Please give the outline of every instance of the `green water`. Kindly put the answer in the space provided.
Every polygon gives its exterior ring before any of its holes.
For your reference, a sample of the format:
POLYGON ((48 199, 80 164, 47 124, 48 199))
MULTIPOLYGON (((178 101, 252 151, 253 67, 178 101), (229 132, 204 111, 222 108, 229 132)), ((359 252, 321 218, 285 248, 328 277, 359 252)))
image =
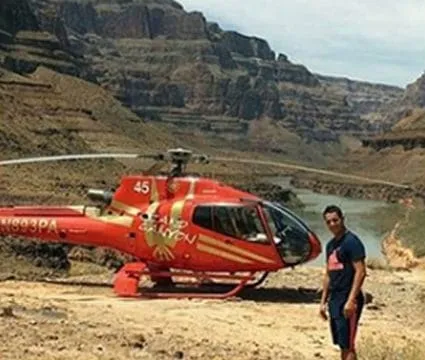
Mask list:
POLYGON ((368 258, 382 258, 381 245, 382 240, 385 234, 382 229, 376 223, 373 213, 380 208, 389 206, 386 202, 382 201, 363 200, 348 198, 340 196, 314 193, 315 192, 305 189, 298 189, 290 186, 287 179, 273 180, 273 182, 288 188, 291 188, 305 205, 304 210, 295 210, 295 213, 302 217, 306 223, 318 236, 323 246, 322 254, 315 260, 308 264, 312 266, 324 265, 324 246, 331 236, 322 218, 322 212, 327 205, 333 204, 341 207, 345 215, 347 227, 359 236, 365 245, 368 258), (367 219, 370 213, 370 220, 367 219))

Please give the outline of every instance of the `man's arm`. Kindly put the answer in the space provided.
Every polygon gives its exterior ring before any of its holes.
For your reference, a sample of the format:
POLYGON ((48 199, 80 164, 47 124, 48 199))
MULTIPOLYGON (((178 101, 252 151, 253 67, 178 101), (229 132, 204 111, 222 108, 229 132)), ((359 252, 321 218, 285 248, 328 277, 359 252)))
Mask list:
POLYGON ((326 304, 329 292, 329 274, 327 269, 326 267, 325 272, 323 279, 321 302, 322 305, 326 304))
POLYGON ((366 255, 365 248, 362 242, 356 237, 350 239, 346 246, 345 252, 349 261, 351 261, 354 269, 354 277, 353 281, 348 298, 344 307, 344 314, 346 318, 351 317, 356 310, 356 300, 359 293, 362 287, 364 280, 366 276, 366 270, 365 259, 366 255))
POLYGON ((325 320, 327 319, 326 309, 326 305, 329 293, 329 275, 327 267, 326 267, 323 279, 322 292, 321 300, 320 305, 320 313, 321 317, 325 320))
POLYGON ((366 276, 366 267, 364 259, 361 260, 353 262, 353 266, 355 271, 355 273, 352 286, 347 302, 352 303, 354 303, 362 287, 364 280, 366 276))

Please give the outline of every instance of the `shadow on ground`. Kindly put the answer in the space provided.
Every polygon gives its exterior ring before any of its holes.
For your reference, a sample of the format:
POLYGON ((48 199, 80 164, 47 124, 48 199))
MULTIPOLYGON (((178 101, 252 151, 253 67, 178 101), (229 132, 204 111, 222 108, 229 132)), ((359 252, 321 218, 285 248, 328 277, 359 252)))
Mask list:
MULTIPOLYGON (((254 301, 260 303, 269 303, 320 304, 321 292, 319 288, 296 287, 261 287, 259 288, 245 288, 240 293, 235 296, 226 299, 231 299, 245 301, 254 301)), ((229 292, 234 287, 226 285, 208 285, 210 286, 190 287, 176 287, 162 286, 140 287, 138 291, 142 292, 150 297, 155 298, 155 293, 160 293, 163 295, 168 294, 172 296, 178 294, 182 298, 191 297, 196 299, 196 295, 202 295, 209 294, 213 297, 217 295, 229 292)), ((96 283, 80 281, 58 280, 51 279, 48 281, 40 281, 48 283, 59 284, 70 286, 86 286, 89 288, 103 287, 111 289, 111 294, 113 293, 112 284, 108 283, 96 283)), ((365 304, 371 303, 373 299, 373 295, 369 293, 365 293, 365 304)))
POLYGON ((267 287, 267 288, 250 289, 246 289, 241 292, 238 297, 244 300, 248 300, 260 302, 287 303, 320 303, 321 293, 317 288, 305 288, 301 287, 295 288, 286 287, 278 288, 267 287))
MULTIPOLYGON (((316 288, 306 288, 302 287, 294 288, 287 287, 277 288, 267 287, 269 288, 247 289, 242 291, 238 296, 240 298, 244 300, 250 300, 259 302, 284 303, 303 303, 307 304, 314 303, 320 303, 322 293, 320 289, 316 288)), ((373 296, 369 293, 365 293, 365 304, 372 302, 373 296)))

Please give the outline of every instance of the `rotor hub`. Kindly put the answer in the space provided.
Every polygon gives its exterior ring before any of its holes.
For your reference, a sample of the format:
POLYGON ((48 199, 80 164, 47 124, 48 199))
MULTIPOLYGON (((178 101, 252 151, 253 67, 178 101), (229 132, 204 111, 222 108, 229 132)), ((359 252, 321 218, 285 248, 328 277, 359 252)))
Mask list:
POLYGON ((208 157, 205 155, 194 154, 191 150, 180 148, 174 148, 176 149, 171 149, 167 151, 166 156, 162 159, 168 161, 172 164, 170 173, 171 177, 181 176, 183 173, 186 166, 189 162, 200 163, 204 164, 208 163, 208 157))
POLYGON ((171 149, 167 151, 167 152, 169 159, 172 163, 185 165, 186 164, 191 160, 193 154, 192 151, 186 149, 178 148, 176 149, 171 149))

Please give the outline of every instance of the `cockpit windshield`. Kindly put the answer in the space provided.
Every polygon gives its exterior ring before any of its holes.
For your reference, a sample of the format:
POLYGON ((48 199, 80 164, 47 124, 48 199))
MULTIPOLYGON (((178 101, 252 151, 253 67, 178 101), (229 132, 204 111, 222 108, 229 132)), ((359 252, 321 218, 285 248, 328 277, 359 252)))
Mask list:
POLYGON ((305 260, 309 257, 311 250, 311 245, 309 239, 309 228, 298 217, 287 209, 278 204, 269 202, 264 202, 263 205, 264 212, 269 226, 272 232, 275 242, 284 262, 287 264, 296 264, 305 260))

